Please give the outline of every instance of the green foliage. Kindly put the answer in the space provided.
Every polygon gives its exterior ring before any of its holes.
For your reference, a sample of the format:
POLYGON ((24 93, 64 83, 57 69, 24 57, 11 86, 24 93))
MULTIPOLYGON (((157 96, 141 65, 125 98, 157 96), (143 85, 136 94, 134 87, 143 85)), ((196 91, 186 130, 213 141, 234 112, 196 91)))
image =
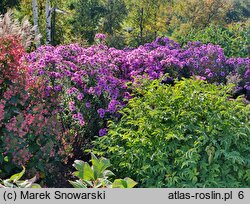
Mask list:
POLYGON ((74 172, 73 175, 79 178, 79 180, 73 181, 69 181, 75 189, 76 188, 89 188, 87 187, 96 188, 102 188, 106 187, 111 188, 133 188, 137 183, 131 179, 130 178, 120 179, 116 179, 112 185, 112 182, 108 178, 114 176, 113 172, 107 169, 111 166, 109 160, 105 158, 102 158, 98 159, 93 153, 91 156, 91 160, 92 166, 91 166, 86 162, 84 162, 80 160, 76 160, 73 165, 77 171, 74 172))
POLYGON ((76 3, 75 7, 76 11, 75 21, 73 22, 74 28, 76 32, 90 43, 93 43, 94 41, 95 34, 97 33, 98 25, 100 19, 103 15, 105 11, 103 6, 100 2, 99 0, 80 0, 76 3))
POLYGON ((19 173, 17 173, 13 175, 8 179, 2 180, 0 178, 0 188, 41 188, 41 186, 39 184, 35 183, 36 179, 36 176, 28 180, 20 180, 23 176, 25 172, 25 167, 23 167, 23 170, 19 173))
POLYGON ((210 43, 218 45, 220 45, 224 50, 225 55, 229 57, 248 57, 249 55, 248 51, 250 42, 249 33, 250 35, 250 24, 240 23, 235 23, 237 24, 233 24, 226 27, 222 26, 210 25, 211 26, 204 28, 206 29, 194 29, 186 35, 176 36, 179 42, 186 44, 189 41, 199 41, 206 44, 210 43))
POLYGON ((231 9, 227 12, 226 17, 227 23, 235 22, 244 21, 248 19, 249 19, 250 15, 250 2, 247 0, 232 0, 232 5, 231 9))
POLYGON ((97 139, 95 143, 95 153, 109 157, 113 165, 113 171, 120 177, 129 174, 131 178, 139 182, 140 187, 250 187, 250 162, 249 158, 250 154, 249 144, 250 140, 250 106, 245 104, 242 99, 230 100, 226 93, 232 88, 213 85, 200 80, 185 80, 176 83, 174 86, 167 86, 163 85, 157 80, 150 82, 146 81, 141 83, 141 87, 135 88, 134 98, 130 100, 127 106, 120 112, 124 115, 119 122, 110 122, 108 135, 97 139))
MULTIPOLYGON (((245 0, 238 1, 230 0, 188 0, 184 1, 180 0, 85 0, 70 0, 66 1, 60 0, 52 0, 52 8, 58 8, 63 12, 52 12, 52 44, 56 45, 64 43, 81 43, 86 44, 85 40, 90 44, 94 44, 94 37, 96 33, 103 33, 107 34, 109 40, 108 45, 116 47, 125 47, 126 45, 134 47, 152 41, 158 36, 168 35, 178 39, 184 36, 186 37, 192 31, 202 30, 213 24, 224 26, 229 23, 236 22, 245 22, 249 17, 249 3, 245 0)), ((4 1, 4 9, 15 6, 15 15, 20 21, 27 15, 30 22, 33 22, 32 9, 32 0, 13 1, 8 2, 4 1)), ((46 35, 45 26, 45 0, 37 0, 38 4, 39 18, 39 29, 42 35, 41 43, 44 44, 46 35)))
POLYGON ((179 36, 186 35, 193 29, 203 29, 207 27, 212 24, 220 25, 224 25, 227 12, 231 9, 231 5, 230 1, 226 0, 188 0, 184 1, 180 0, 174 0, 174 3, 168 7, 167 22, 168 26, 167 29, 169 34, 174 36, 179 36))
POLYGON ((116 48, 117 49, 124 49, 122 48, 126 47, 125 37, 122 33, 121 31, 121 33, 117 33, 111 36, 111 35, 108 36, 106 40, 106 42, 107 46, 116 48))
POLYGON ((104 2, 104 6, 105 10, 104 15, 102 19, 100 19, 100 24, 101 24, 100 28, 103 33, 106 33, 112 36, 116 33, 114 32, 117 31, 121 29, 121 24, 126 16, 127 15, 127 11, 126 6, 123 0, 105 0, 104 2))
POLYGON ((124 33, 127 39, 127 44, 134 47, 144 44, 144 43, 153 41, 157 36, 162 34, 166 29, 166 24, 165 20, 166 16, 166 6, 169 0, 143 0, 139 1, 135 0, 125 0, 128 10, 128 14, 127 18, 123 22, 123 28, 126 32, 124 33))
POLYGON ((123 0, 78 0, 75 4, 75 19, 73 23, 75 31, 75 34, 87 40, 91 45, 94 41, 95 33, 101 32, 106 33, 110 35, 115 35, 116 31, 120 30, 121 24, 127 13, 126 6, 123 0))

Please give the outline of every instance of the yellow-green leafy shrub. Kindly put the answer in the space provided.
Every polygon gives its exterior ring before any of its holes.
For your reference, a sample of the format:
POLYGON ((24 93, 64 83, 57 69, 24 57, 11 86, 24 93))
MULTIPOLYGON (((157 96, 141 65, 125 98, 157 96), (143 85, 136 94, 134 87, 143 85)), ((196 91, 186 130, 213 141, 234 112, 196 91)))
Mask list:
POLYGON ((134 98, 130 100, 127 106, 120 112, 124 115, 119 122, 110 122, 108 135, 101 138, 95 142, 95 148, 97 153, 107 156, 113 165, 115 174, 120 177, 127 175, 138 182, 139 187, 250 187, 250 106, 245 104, 241 99, 231 100, 227 94, 229 87, 225 87, 213 85, 200 80, 185 80, 178 82, 173 86, 166 86, 161 84, 158 79, 152 82, 148 82, 139 88, 135 89, 135 93, 134 98))

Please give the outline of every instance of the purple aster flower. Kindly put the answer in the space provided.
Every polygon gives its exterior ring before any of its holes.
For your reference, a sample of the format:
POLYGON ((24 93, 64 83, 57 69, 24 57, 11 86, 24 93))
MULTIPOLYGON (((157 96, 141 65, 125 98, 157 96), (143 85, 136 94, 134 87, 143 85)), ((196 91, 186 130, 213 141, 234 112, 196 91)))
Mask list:
POLYGON ((221 61, 221 59, 219 57, 217 60, 216 58, 216 63, 220 63, 221 61))
POLYGON ((92 87, 91 86, 88 90, 89 95, 90 94, 94 94, 94 88, 92 87))
POLYGON ((91 103, 90 102, 86 102, 85 104, 86 108, 90 108, 91 107, 91 103))
POLYGON ((207 74, 211 73, 211 70, 207 68, 206 70, 205 68, 205 74, 207 74))
POLYGON ((62 91, 62 85, 61 84, 54 87, 55 92, 59 92, 62 91))
POLYGON ((45 90, 45 94, 47 97, 51 95, 50 94, 53 89, 53 87, 51 86, 47 86, 45 90))
POLYGON ((246 78, 250 78, 250 68, 245 72, 244 77, 246 78))
POLYGON ((78 92, 78 89, 74 87, 72 87, 73 88, 69 88, 67 91, 67 94, 70 95, 71 95, 78 92))
POLYGON ((220 74, 223 78, 225 76, 225 72, 221 72, 220 74))
POLYGON ((208 75, 209 78, 213 77, 214 75, 211 71, 208 75))
POLYGON ((83 116, 79 111, 77 114, 77 117, 79 120, 83 120, 83 116))
POLYGON ((78 119, 78 115, 77 114, 73 114, 72 117, 74 119, 78 119))
POLYGON ((101 33, 97 33, 95 36, 96 39, 104 40, 106 37, 106 35, 101 33))
POLYGON ((44 75, 45 73, 45 71, 43 70, 39 70, 39 75, 44 75))
POLYGON ((117 101, 113 99, 114 100, 111 100, 108 106, 108 108, 109 112, 114 113, 117 109, 118 102, 117 101))
POLYGON ((105 114, 105 110, 101 108, 97 110, 98 114, 99 114, 100 118, 104 118, 105 114))
POLYGON ((95 94, 99 96, 101 95, 102 91, 101 87, 97 86, 94 88, 94 90, 95 94))
POLYGON ((196 76, 196 79, 201 80, 206 80, 206 77, 198 76, 196 76))
POLYGON ((50 77, 57 77, 58 73, 56 72, 51 72, 49 73, 50 77))
POLYGON ((249 91, 250 89, 250 85, 245 85, 244 88, 249 91))
POLYGON ((79 93, 77 97, 78 100, 80 101, 84 98, 84 94, 80 93, 79 93))
POLYGON ((69 108, 71 111, 75 111, 76 110, 75 103, 74 101, 70 101, 69 104, 69 108))
POLYGON ((127 99, 128 99, 132 98, 129 92, 125 92, 124 94, 124 98, 127 99))
POLYGON ((83 126, 85 125, 85 121, 83 120, 79 120, 80 125, 83 126))
POLYGON ((104 129, 100 129, 99 132, 99 136, 105 136, 107 133, 107 128, 102 128, 104 129))

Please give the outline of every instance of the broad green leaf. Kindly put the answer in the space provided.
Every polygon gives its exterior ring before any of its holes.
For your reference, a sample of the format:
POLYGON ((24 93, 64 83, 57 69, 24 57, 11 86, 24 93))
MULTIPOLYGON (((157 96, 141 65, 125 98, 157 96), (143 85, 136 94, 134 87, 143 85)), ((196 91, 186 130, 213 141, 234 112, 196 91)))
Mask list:
POLYGON ((112 187, 113 188, 127 188, 127 184, 125 180, 121 179, 117 179, 113 182, 112 187))
POLYGON ((80 172, 80 176, 82 176, 83 172, 80 171, 83 171, 83 166, 85 162, 84 162, 80 160, 75 160, 73 165, 77 171, 78 170, 80 172))
POLYGON ((88 163, 85 163, 84 168, 83 180, 94 180, 94 174, 93 170, 88 163))
POLYGON ((83 180, 94 180, 94 174, 92 169, 88 163, 86 162, 84 162, 80 160, 76 160, 73 166, 79 171, 74 172, 74 175, 78 177, 83 180))
POLYGON ((76 170, 79 170, 75 172, 74 171, 74 175, 82 179, 83 179, 84 172, 84 168, 85 162, 84 162, 80 160, 75 160, 73 166, 74 166, 76 170))
POLYGON ((93 168, 94 174, 94 176, 95 180, 99 178, 103 177, 103 174, 106 169, 111 166, 109 160, 105 158, 102 158, 98 159, 92 152, 91 156, 91 160, 93 168))
POLYGON ((137 186, 137 182, 136 182, 130 178, 125 178, 123 179, 117 179, 113 182, 112 187, 113 188, 133 188, 136 184, 137 186))

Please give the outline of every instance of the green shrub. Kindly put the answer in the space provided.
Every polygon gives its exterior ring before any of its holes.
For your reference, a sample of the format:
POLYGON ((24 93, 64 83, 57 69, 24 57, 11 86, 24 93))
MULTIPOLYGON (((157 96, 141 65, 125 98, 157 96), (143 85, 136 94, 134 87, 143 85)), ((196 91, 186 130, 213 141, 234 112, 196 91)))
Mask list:
POLYGON ((250 142, 250 105, 246 105, 241 99, 231 100, 226 93, 231 87, 227 87, 212 85, 200 80, 185 80, 178 82, 173 86, 167 86, 160 84, 158 80, 151 82, 144 82, 142 88, 136 88, 135 96, 121 112, 123 116, 119 122, 110 122, 108 135, 98 139, 95 143, 95 153, 107 156, 110 160, 114 167, 113 171, 120 177, 127 175, 138 182, 140 187, 250 187, 250 150, 249 146, 250 142))

